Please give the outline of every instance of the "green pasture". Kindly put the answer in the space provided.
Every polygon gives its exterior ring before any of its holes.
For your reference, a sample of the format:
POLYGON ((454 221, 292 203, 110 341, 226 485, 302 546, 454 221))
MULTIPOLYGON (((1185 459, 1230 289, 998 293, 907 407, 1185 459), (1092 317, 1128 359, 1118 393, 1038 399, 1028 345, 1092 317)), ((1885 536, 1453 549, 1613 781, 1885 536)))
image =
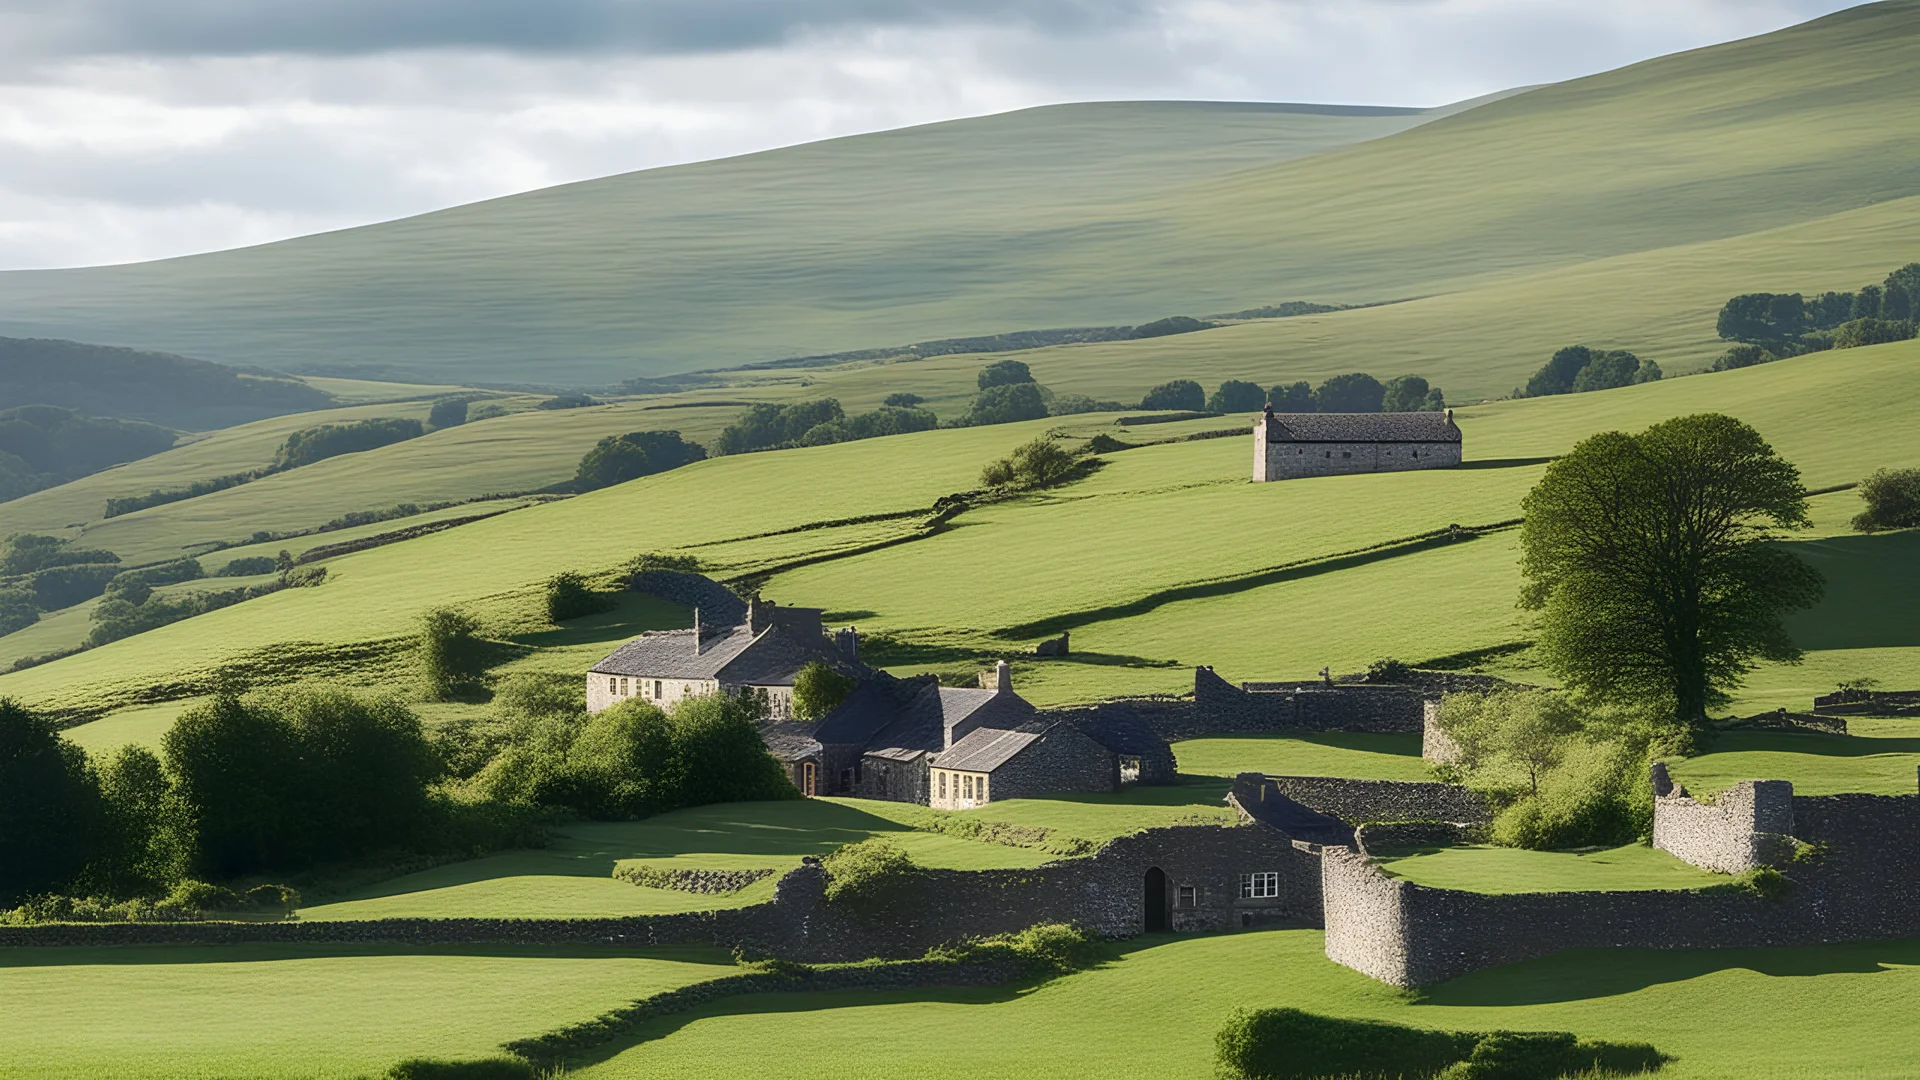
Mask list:
POLYGON ((1490 894, 1694 889, 1727 883, 1728 877, 1702 870, 1650 846, 1637 843, 1611 849, 1584 851, 1538 851, 1482 845, 1384 852, 1379 864, 1386 873, 1425 886, 1490 894))
POLYGON ((1572 952, 1470 975, 1417 994, 1399 992, 1325 959, 1320 931, 1271 931, 1173 938, 1149 937, 1114 946, 1105 965, 1028 990, 985 989, 763 996, 729 1001, 651 1023, 580 1074, 588 1080, 635 1078, 815 1077, 824 1066, 851 1080, 966 1080, 1020 1076, 1202 1080, 1211 1075, 1212 1036, 1233 1008, 1291 1006, 1328 1014, 1451 1029, 1568 1030, 1587 1038, 1649 1042, 1677 1059, 1658 1075, 1675 1080, 1856 1080, 1920 1076, 1901 1017, 1920 1007, 1920 942, 1903 942, 1788 949, 1675 951, 1621 950, 1572 952))
POLYGON ((1745 779, 1782 779, 1792 781, 1797 795, 1820 795, 1856 792, 1887 795, 1920 795, 1920 720, 1848 718, 1849 735, 1841 736, 1807 732, 1740 730, 1718 733, 1703 754, 1670 764, 1672 776, 1697 794, 1713 794, 1745 779))
POLYGON ((1421 756, 1421 736, 1414 733, 1379 734, 1347 732, 1283 734, 1217 735, 1177 742, 1172 747, 1182 774, 1229 778, 1244 771, 1281 776, 1328 776, 1382 780, 1423 781, 1432 779, 1421 756))
POLYGON ((415 948, 395 945, 232 946, 0 949, 0 1074, 15 1080, 199 1080, 205 1078, 332 1080, 379 1075, 399 1059, 418 1056, 473 1058, 495 1054, 500 1043, 585 1019, 633 999, 734 971, 726 955, 711 949, 494 946, 415 948))

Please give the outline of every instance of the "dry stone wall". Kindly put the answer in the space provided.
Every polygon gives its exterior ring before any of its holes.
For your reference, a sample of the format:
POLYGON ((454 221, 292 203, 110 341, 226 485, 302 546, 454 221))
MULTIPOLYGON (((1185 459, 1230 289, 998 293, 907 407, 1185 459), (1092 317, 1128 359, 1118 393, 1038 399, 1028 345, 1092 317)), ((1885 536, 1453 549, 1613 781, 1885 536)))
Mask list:
POLYGON ((1421 732, 1425 695, 1411 687, 1391 685, 1306 683, 1302 684, 1272 684, 1272 688, 1235 687, 1204 666, 1196 668, 1193 714, 1196 731, 1221 733, 1289 731, 1421 732))
POLYGON ((1443 783, 1367 780, 1321 777, 1278 776, 1266 778, 1282 794, 1310 808, 1354 825, 1370 822, 1438 821, 1483 824, 1491 820, 1491 812, 1483 797, 1462 786, 1443 783))
POLYGON ((1718 873, 1739 874, 1758 867, 1780 865, 1793 854, 1794 800, 1790 781, 1743 781, 1721 793, 1712 804, 1699 802, 1680 789, 1655 797, 1652 845, 1696 866, 1718 873))

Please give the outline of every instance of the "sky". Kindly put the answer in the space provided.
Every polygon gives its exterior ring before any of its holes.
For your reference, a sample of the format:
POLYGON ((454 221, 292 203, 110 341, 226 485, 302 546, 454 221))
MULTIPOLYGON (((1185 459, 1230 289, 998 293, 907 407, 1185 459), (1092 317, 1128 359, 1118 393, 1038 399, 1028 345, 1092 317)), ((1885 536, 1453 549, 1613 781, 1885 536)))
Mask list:
POLYGON ((1851 5, 1824 0, 474 0, 0 0, 0 269, 43 268, 144 260, 228 248, 387 219, 579 179, 747 152, 823 138, 1067 101, 1135 99, 1263 100, 1424 106, 1601 71, 1655 56, 1777 29, 1851 5))

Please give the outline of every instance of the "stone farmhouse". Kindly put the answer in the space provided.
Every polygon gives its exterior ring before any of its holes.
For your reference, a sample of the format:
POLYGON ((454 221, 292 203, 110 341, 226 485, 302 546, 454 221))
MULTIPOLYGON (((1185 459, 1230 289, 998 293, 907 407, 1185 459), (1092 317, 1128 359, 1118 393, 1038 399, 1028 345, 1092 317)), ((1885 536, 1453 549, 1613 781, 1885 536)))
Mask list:
POLYGON ((693 629, 647 632, 631 640, 597 663, 587 675, 588 712, 596 712, 634 697, 664 708, 693 695, 755 691, 765 694, 770 719, 784 719, 793 716, 793 680, 803 666, 817 660, 855 677, 871 673, 857 658, 857 633, 849 627, 828 635, 824 629, 821 609, 781 607, 756 599, 746 604, 744 618, 735 625, 715 626, 702 623, 702 609, 695 607, 693 629))
POLYGON ((1269 405, 1254 427, 1253 481, 1260 482, 1326 475, 1452 467, 1462 461, 1462 433, 1453 420, 1453 411, 1337 414, 1278 414, 1269 405))
POLYGON ((1075 791, 1115 791, 1127 783, 1172 781, 1175 763, 1164 739, 1120 716, 1051 715, 1040 711, 1013 691, 1008 665, 1002 660, 980 689, 943 687, 931 675, 899 680, 883 673, 864 682, 818 724, 778 723, 763 730, 763 738, 802 794, 843 795, 918 803, 941 809, 971 809, 993 801, 1075 791))

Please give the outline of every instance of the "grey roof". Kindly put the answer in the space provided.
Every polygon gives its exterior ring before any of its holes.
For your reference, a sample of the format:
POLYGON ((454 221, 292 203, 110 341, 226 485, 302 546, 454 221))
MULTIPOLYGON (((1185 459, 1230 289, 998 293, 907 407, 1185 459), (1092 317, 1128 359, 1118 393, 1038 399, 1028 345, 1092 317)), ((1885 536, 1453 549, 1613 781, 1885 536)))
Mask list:
POLYGON ((746 624, 701 632, 701 649, 695 650, 695 629, 647 632, 626 643, 590 669, 593 673, 636 676, 648 678, 713 679, 737 685, 788 686, 800 669, 817 658, 841 669, 850 666, 826 638, 800 633, 777 623, 755 635, 746 624))
POLYGON ((1041 732, 1009 730, 983 727, 971 732, 954 744, 951 749, 938 755, 933 763, 937 768, 961 771, 990 773, 1004 764, 1042 736, 1041 732))
POLYGON ((795 723, 777 723, 764 726, 760 729, 761 737, 771 755, 777 759, 790 762, 818 756, 822 750, 821 744, 810 735, 807 724, 795 723))
POLYGON ((876 750, 866 751, 863 756, 895 761, 911 761, 931 753, 930 750, 899 747, 890 747, 876 750))
POLYGON ((1033 720, 1036 709, 1016 694, 984 689, 942 687, 932 675, 900 680, 880 672, 860 685, 813 730, 814 738, 825 745, 861 746, 865 752, 903 761, 916 754, 946 750, 948 729, 958 730, 962 739, 970 729, 984 726, 1011 729, 1033 720))
POLYGON ((1078 730, 1113 753, 1129 756, 1144 756, 1168 750, 1168 744, 1139 713, 1123 702, 1102 706, 1088 713, 1071 715, 1069 721, 1078 730))
POLYGON ((1269 442, 1456 442, 1462 440, 1461 432, 1447 412, 1424 412, 1305 414, 1271 413, 1266 436, 1269 442))
POLYGON ((938 685, 935 676, 925 676, 902 680, 882 672, 859 685, 818 724, 813 736, 824 744, 866 746, 884 729, 897 722, 906 708, 926 689, 938 685))

